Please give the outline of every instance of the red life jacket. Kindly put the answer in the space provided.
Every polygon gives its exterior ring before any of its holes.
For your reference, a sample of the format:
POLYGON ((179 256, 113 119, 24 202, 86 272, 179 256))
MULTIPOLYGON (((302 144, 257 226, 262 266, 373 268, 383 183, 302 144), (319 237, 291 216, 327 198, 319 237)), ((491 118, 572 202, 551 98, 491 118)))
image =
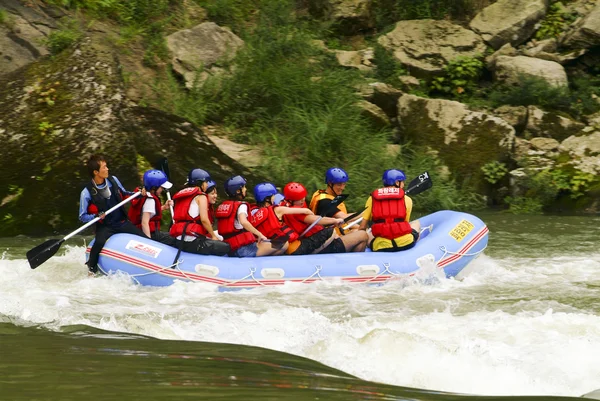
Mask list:
MULTIPOLYGON (((304 222, 306 215, 298 214, 294 214, 292 215, 284 215, 283 218, 284 223, 289 227, 296 233, 299 234, 303 233, 306 228, 310 225, 304 222)), ((323 226, 317 224, 307 232, 304 237, 309 237, 317 233, 323 229, 323 226)), ((306 207, 304 206, 297 206, 300 207, 306 207)), ((291 207, 296 207, 295 205, 291 207)))
POLYGON ((243 204, 249 205, 247 202, 232 200, 227 200, 220 204, 216 211, 217 224, 219 235, 223 236, 223 240, 229 244, 232 252, 242 247, 256 242, 256 237, 251 233, 242 228, 242 229, 235 228, 235 221, 236 220, 238 208, 243 204))
MULTIPOLYGON (((185 235, 194 236, 208 236, 208 232, 201 223, 200 213, 197 217, 191 217, 189 213, 190 207, 196 196, 202 195, 207 196, 197 187, 188 187, 178 192, 173 196, 174 204, 174 211, 173 215, 174 223, 169 232, 172 237, 177 237, 184 234, 185 229, 185 235)), ((210 223, 213 224, 214 216, 210 223)), ((209 211, 209 220, 211 216, 209 211)))
POLYGON ((279 220, 274 210, 276 206, 260 207, 249 219, 250 223, 264 235, 270 239, 285 237, 287 236, 289 242, 295 241, 298 237, 297 233, 279 220))
MULTIPOLYGON (((143 209, 145 203, 148 197, 142 197, 140 196, 131 201, 131 206, 128 212, 128 217, 131 222, 139 228, 141 228, 143 209)), ((150 194, 154 200, 155 204, 155 215, 150 218, 149 224, 150 232, 152 233, 160 230, 160 224, 162 216, 162 205, 160 199, 154 194, 150 194)), ((140 188, 136 188, 135 191, 137 192, 140 188)))
POLYGON ((404 196, 404 190, 396 187, 383 187, 372 192, 372 232, 373 236, 386 238, 392 240, 401 236, 411 233, 412 229, 409 223, 405 221, 406 217, 406 206, 404 196))

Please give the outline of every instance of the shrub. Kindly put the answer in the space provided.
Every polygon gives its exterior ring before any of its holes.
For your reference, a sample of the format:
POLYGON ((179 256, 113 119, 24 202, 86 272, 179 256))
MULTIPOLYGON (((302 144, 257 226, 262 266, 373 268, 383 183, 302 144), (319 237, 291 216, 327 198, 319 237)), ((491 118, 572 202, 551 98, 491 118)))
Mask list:
POLYGON ((481 169, 484 174, 485 180, 492 184, 495 184, 501 180, 507 173, 508 171, 505 164, 497 161, 493 161, 488 163, 481 167, 481 169))
POLYGON ((518 80, 518 84, 514 85, 500 84, 491 89, 489 97, 494 107, 498 107, 505 104, 516 106, 526 106, 535 105, 550 109, 561 110, 568 110, 570 106, 570 94, 568 88, 550 85, 547 81, 542 78, 525 75, 519 75, 518 80))
POLYGON ((374 62, 376 66, 375 77, 380 81, 394 85, 398 83, 398 76, 404 75, 408 74, 400 62, 393 56, 392 52, 388 50, 379 44, 374 44, 374 62))
POLYGON ((51 54, 55 55, 70 47, 76 43, 82 36, 82 32, 78 29, 75 23, 71 21, 61 27, 61 29, 51 32, 45 42, 51 54))
POLYGON ((448 94, 455 96, 460 96, 473 91, 482 73, 484 66, 483 62, 477 57, 460 56, 449 62, 445 69, 444 77, 437 77, 432 80, 430 88, 433 92, 448 94))
POLYGON ((550 6, 547 14, 535 34, 535 39, 540 40, 558 37, 567 27, 567 26, 577 18, 577 13, 565 13, 562 5, 558 3, 555 3, 550 6))
POLYGON ((376 23, 377 29, 381 29, 400 20, 429 19, 442 20, 440 19, 470 20, 474 15, 475 8, 472 0, 373 0, 372 8, 376 23))

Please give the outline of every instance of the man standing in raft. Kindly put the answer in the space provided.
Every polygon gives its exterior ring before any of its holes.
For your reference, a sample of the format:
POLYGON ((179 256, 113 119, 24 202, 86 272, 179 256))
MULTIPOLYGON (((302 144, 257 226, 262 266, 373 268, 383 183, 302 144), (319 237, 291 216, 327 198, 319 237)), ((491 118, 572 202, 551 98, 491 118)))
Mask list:
MULTIPOLYGON (((92 155, 87 162, 87 170, 91 177, 90 181, 80 193, 79 221, 86 223, 97 217, 102 217, 95 225, 95 240, 90 252, 87 264, 90 273, 98 273, 98 257, 108 238, 117 233, 128 233, 146 237, 143 231, 129 221, 124 206, 105 216, 105 212, 122 201, 124 197, 130 196, 135 193, 126 191, 116 176, 109 175, 106 159, 101 155, 92 155)), ((146 197, 146 191, 142 188, 142 197, 146 197)))
POLYGON ((213 230, 208 197, 206 192, 212 180, 208 172, 202 169, 196 168, 189 172, 186 187, 172 196, 175 203, 174 210, 174 223, 170 231, 171 236, 177 238, 177 245, 179 249, 190 253, 222 256, 228 254, 230 250, 229 245, 219 239, 213 230))
POLYGON ((267 242, 267 238, 248 221, 249 211, 249 203, 244 201, 247 191, 245 178, 239 175, 228 178, 224 185, 226 194, 228 195, 229 199, 220 204, 216 212, 218 232, 231 247, 230 256, 244 257, 267 256, 283 253, 284 249, 273 247, 271 243, 267 242))
POLYGON ((160 231, 160 226, 162 218, 162 211, 167 210, 173 202, 170 200, 163 205, 159 197, 163 190, 163 188, 169 190, 173 185, 167 179, 166 175, 161 170, 149 170, 144 173, 143 180, 143 186, 146 191, 146 196, 136 198, 132 201, 128 214, 130 221, 143 231, 146 235, 154 240, 170 246, 175 246, 175 239, 165 232, 160 231))
POLYGON ((395 252, 410 249, 415 245, 419 237, 420 224, 418 220, 409 223, 412 209, 412 199, 404 194, 404 182, 406 178, 403 171, 395 169, 385 170, 382 179, 384 187, 374 190, 365 205, 366 209, 363 215, 364 219, 360 225, 360 230, 366 230, 368 222, 372 221, 371 229, 374 239, 371 243, 371 250, 382 252, 395 252))

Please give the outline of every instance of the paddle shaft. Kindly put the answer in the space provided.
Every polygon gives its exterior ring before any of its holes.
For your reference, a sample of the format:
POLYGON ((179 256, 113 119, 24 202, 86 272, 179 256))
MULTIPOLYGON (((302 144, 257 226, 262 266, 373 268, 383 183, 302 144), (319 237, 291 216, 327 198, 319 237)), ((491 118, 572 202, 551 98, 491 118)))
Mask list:
MULTIPOLYGON (((170 209, 170 211, 173 225, 175 223, 174 220, 174 209, 172 204, 169 205, 170 209)), ((171 196, 169 190, 166 191, 167 195, 167 198, 170 202, 171 200, 171 196)))
MULTIPOLYGON (((102 218, 100 217, 96 217, 78 229, 64 237, 61 242, 63 242, 67 240, 82 231, 94 224, 102 218)), ((132 195, 106 211, 104 214, 105 216, 111 213, 121 207, 135 198, 141 194, 141 192, 137 192, 132 195)))
POLYGON ((342 195, 337 195, 331 202, 328 206, 326 211, 322 213, 322 215, 316 220, 311 224, 300 234, 299 239, 304 237, 304 235, 310 231, 314 226, 320 222, 322 218, 326 216, 328 212, 329 212, 335 208, 340 204, 344 202, 348 195, 344 194, 340 194, 342 195))

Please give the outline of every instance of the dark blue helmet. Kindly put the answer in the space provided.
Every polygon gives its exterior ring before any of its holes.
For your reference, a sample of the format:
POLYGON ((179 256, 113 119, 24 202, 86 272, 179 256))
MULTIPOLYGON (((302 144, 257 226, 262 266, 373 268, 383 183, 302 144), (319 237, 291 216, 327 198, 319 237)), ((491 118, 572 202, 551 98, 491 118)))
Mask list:
POLYGON ((239 189, 246 185, 246 181, 243 176, 237 175, 233 176, 226 180, 224 184, 224 188, 226 193, 229 197, 234 197, 239 189))
POLYGON ((254 196, 257 202, 262 203, 268 198, 278 193, 277 189, 273 183, 267 182, 257 184, 254 188, 254 196))
POLYGON ((207 186, 206 193, 208 193, 212 191, 212 190, 216 188, 216 182, 211 179, 210 178, 207 182, 207 186))
POLYGON ((325 184, 333 184, 344 183, 348 181, 349 177, 345 170, 337 167, 333 167, 328 169, 325 176, 325 184))
MULTIPOLYGON (((144 173, 143 180, 143 184, 146 190, 150 190, 153 188, 157 188, 168 182, 166 175, 162 171, 158 170, 149 170, 144 173)), ((170 189, 170 184, 169 187, 170 189)))
POLYGON ((395 185, 396 181, 405 181, 406 179, 405 173, 401 170, 395 169, 389 169, 384 172, 382 177, 383 185, 386 186, 391 186, 395 185))
POLYGON ((206 171, 202 169, 196 168, 197 169, 193 169, 189 172, 187 180, 186 185, 196 185, 198 186, 202 184, 202 183, 211 179, 210 174, 206 171))

